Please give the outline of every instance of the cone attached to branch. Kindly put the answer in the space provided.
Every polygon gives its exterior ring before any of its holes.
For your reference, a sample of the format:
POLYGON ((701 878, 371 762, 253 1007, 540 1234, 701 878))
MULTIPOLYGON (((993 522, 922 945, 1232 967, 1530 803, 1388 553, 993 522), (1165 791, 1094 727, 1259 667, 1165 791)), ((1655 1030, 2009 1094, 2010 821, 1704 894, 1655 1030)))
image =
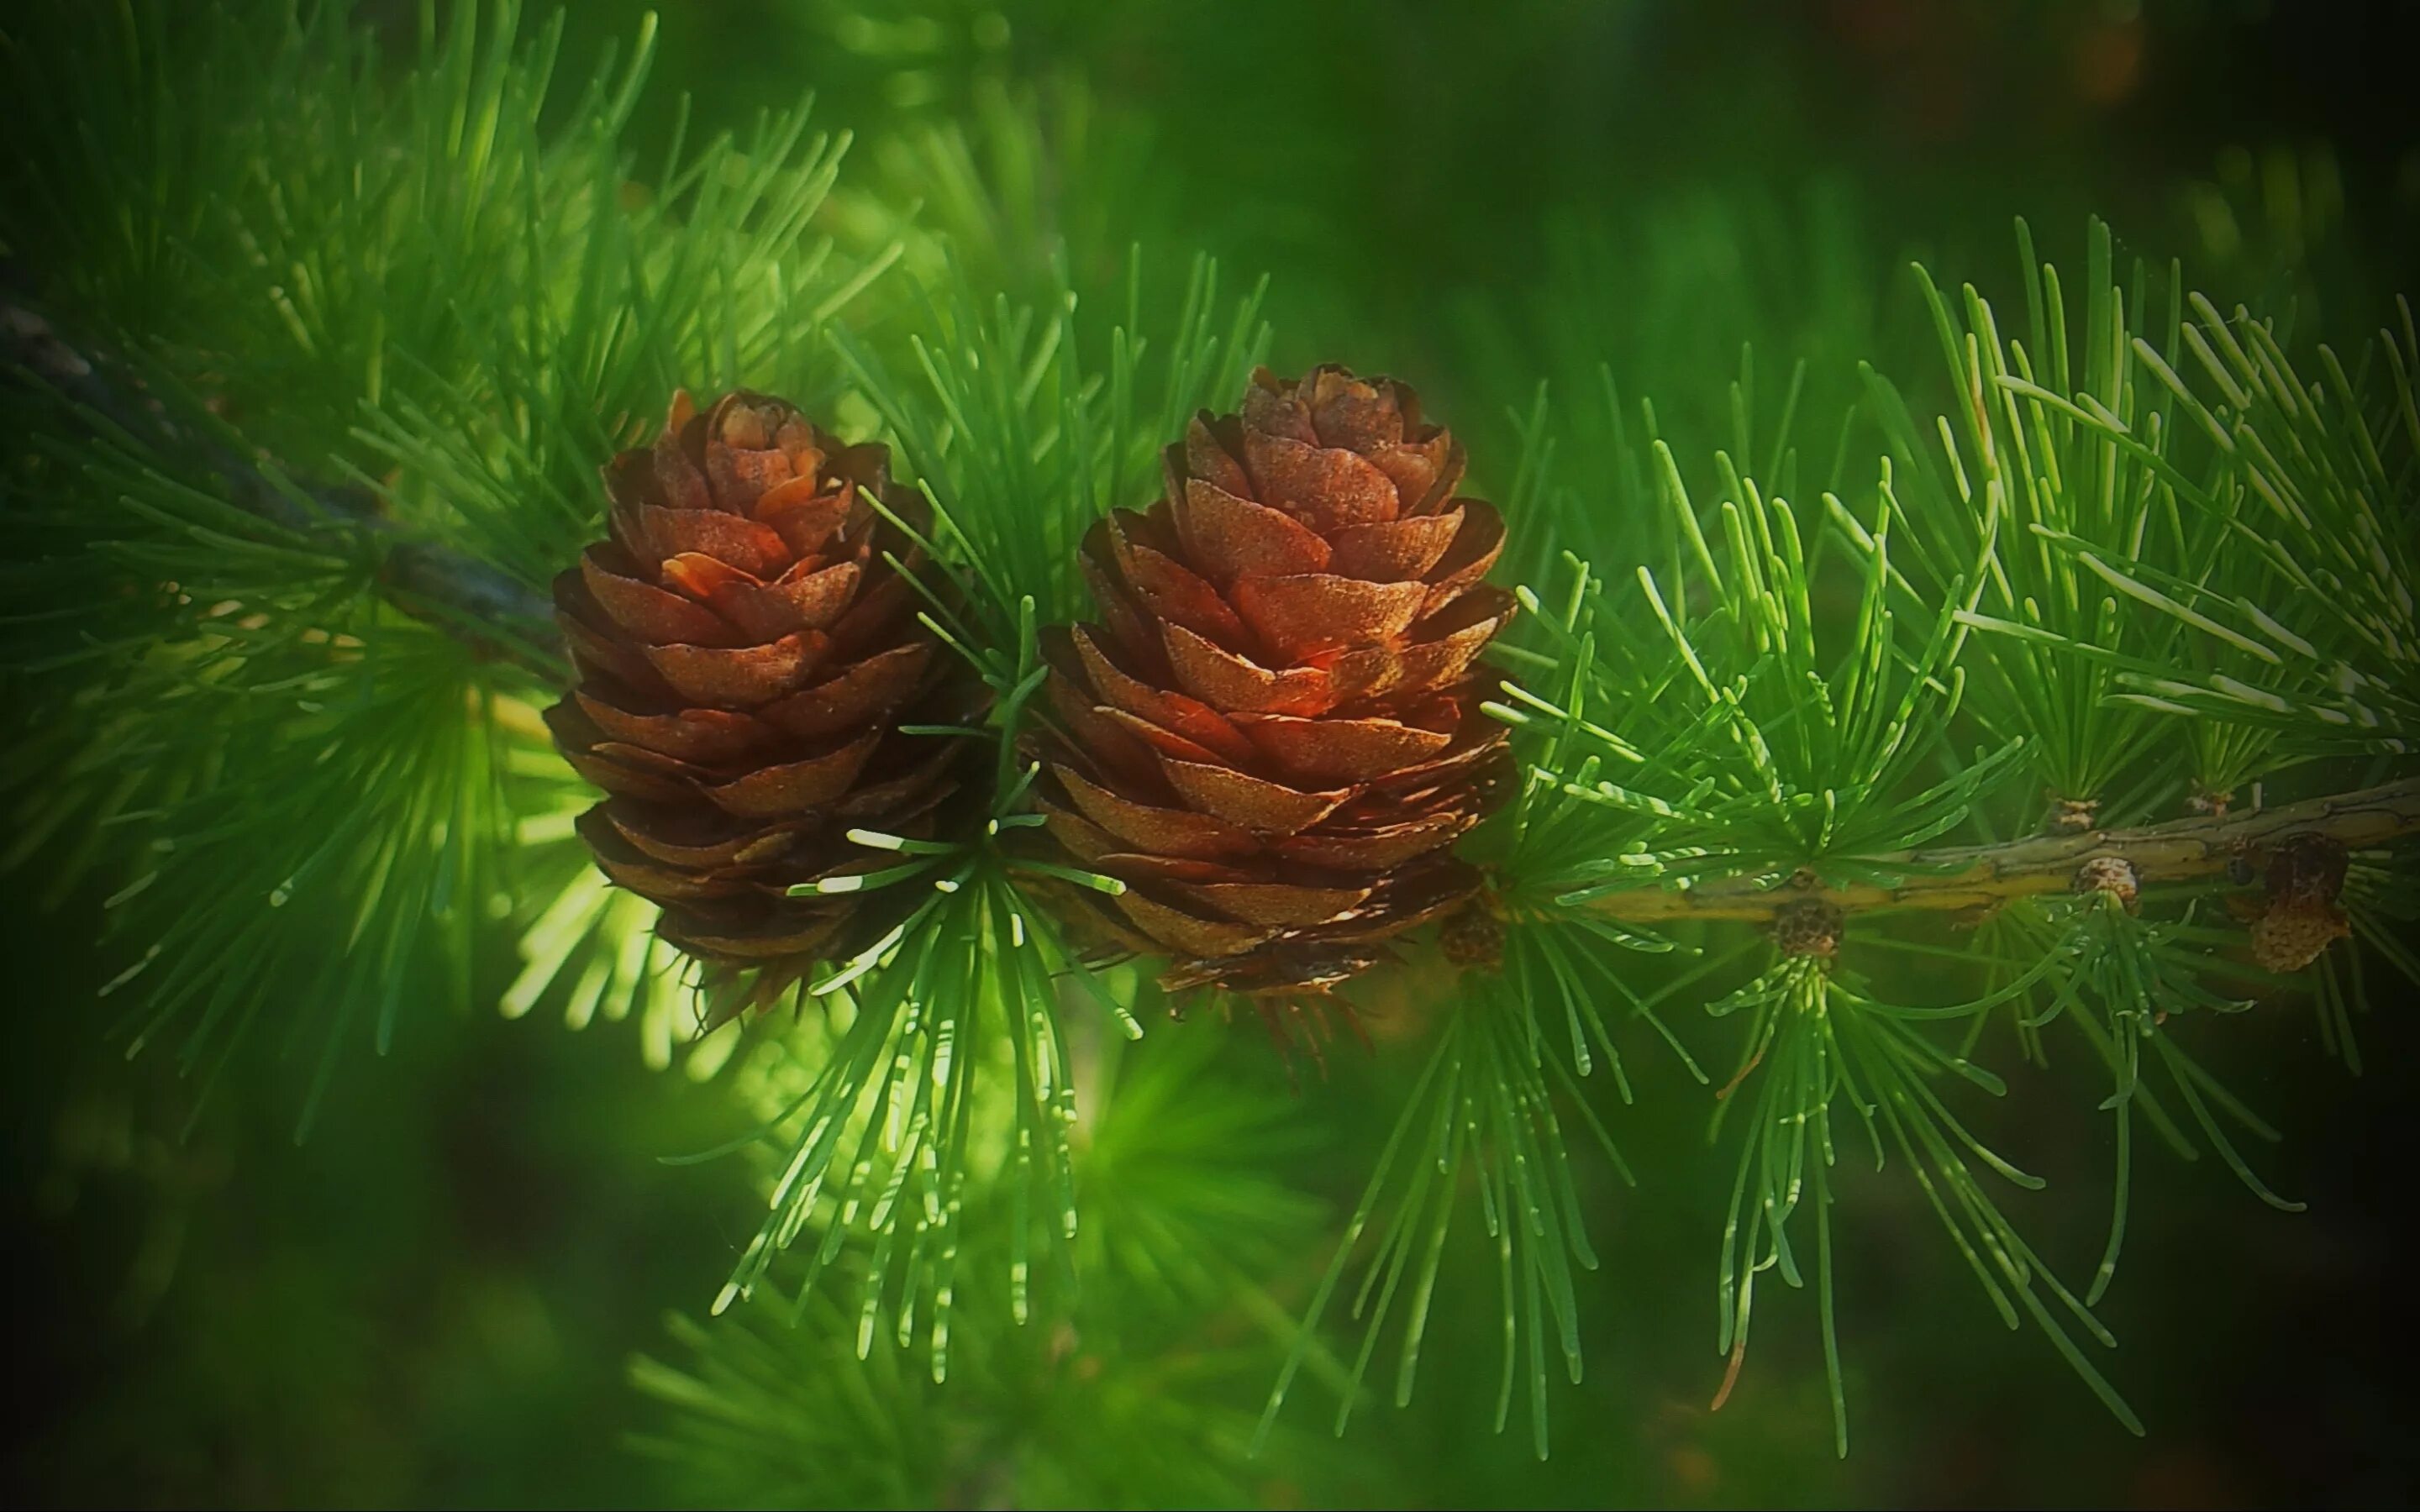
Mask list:
POLYGON ((625 452, 605 468, 611 533, 554 583, 560 620, 576 657, 579 684, 546 717, 569 764, 608 795, 577 825, 610 879, 662 906, 659 935, 710 965, 768 967, 759 993, 789 985, 817 959, 849 947, 857 894, 790 896, 790 889, 879 864, 845 836, 852 826, 918 837, 951 787, 952 741, 900 733, 902 717, 932 717, 942 657, 917 616, 918 592, 890 563, 915 563, 913 543, 874 506, 876 499, 904 519, 919 498, 889 486, 885 447, 842 445, 783 401, 735 391, 701 413, 682 393, 655 445, 625 452))
POLYGON ((2316 832, 2303 831, 2287 835, 2271 853, 2266 872, 2266 893, 2249 927, 2255 958, 2266 969, 2285 975, 2301 971, 2319 959, 2335 940, 2351 937, 2350 918, 2339 904, 2350 860, 2344 842, 2316 832))
POLYGON ((1239 415, 1200 415, 1166 455, 1167 496, 1145 513, 1117 510, 1088 535, 1082 563, 1101 616, 1049 643, 1049 700, 1060 723, 1041 796, 1051 832, 1081 866, 1127 885, 1100 913, 1122 945, 1173 960, 1164 983, 1275 995, 1320 992, 1376 961, 1380 942, 1456 907, 1479 880, 1450 848, 1497 799, 1508 775, 1504 731, 1479 710, 1485 686, 1474 660, 1514 611, 1511 595, 1481 582, 1502 548, 1503 523, 1490 504, 1456 496, 1465 455, 1449 431, 1425 422, 1411 388, 1325 366, 1294 382, 1256 372, 1239 415))

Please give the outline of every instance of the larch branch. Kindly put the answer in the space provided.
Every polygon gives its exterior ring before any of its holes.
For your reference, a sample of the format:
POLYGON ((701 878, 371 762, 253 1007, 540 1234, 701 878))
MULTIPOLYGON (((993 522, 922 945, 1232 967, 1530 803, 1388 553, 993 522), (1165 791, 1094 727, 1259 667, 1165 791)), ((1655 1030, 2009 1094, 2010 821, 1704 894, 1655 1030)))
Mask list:
POLYGON ((562 676, 562 656, 549 599, 491 564, 444 546, 406 536, 379 508, 377 498, 358 486, 303 486, 311 505, 301 504, 258 465, 215 439, 177 424, 156 400, 135 397, 93 353, 67 341, 43 316, 16 298, 0 280, 0 369, 12 369, 55 394, 71 413, 88 415, 167 455, 182 456, 217 478, 226 501, 275 526, 305 534, 339 533, 378 544, 378 592, 403 612, 438 625, 486 655, 513 662, 551 682, 562 676))
POLYGON ((1849 914, 1896 910, 1957 911, 1985 909, 2017 898, 2074 890, 2078 870, 2097 858, 2115 857, 2130 863, 2142 885, 2189 882, 2222 874, 2235 858, 2257 853, 2296 833, 2320 834, 2351 848, 2375 845, 2420 832, 2420 778, 2408 778, 2381 786, 2231 814, 2202 816, 2143 826, 2030 837, 1993 845, 1921 849, 1857 858, 1862 865, 1887 872, 1903 866, 1909 873, 1897 887, 1862 882, 1838 887, 1775 885, 1768 873, 1730 876, 1673 888, 1650 885, 1592 899, 1590 910, 1612 919, 1646 923, 1690 918, 1772 921, 1778 911, 1807 899, 1821 900, 1849 914))

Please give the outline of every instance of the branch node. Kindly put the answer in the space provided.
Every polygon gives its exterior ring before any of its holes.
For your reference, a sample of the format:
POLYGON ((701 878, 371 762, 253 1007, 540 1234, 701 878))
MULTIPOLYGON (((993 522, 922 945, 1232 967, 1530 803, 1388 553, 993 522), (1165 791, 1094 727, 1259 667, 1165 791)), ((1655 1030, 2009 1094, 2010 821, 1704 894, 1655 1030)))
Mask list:
POLYGON ((2338 839, 2315 830, 2297 830, 2283 837, 2271 853, 2265 880, 2273 907, 2335 903, 2342 893, 2350 863, 2349 848, 2338 839))
POLYGON ((1829 959, 1836 955, 1845 929, 1846 916, 1840 908, 1819 897, 1805 897, 1780 905, 1774 914, 1773 935, 1776 947, 1784 956, 1829 959))
POLYGON ((2103 855, 2087 858, 2077 869, 2071 884, 2071 891, 2079 895, 2104 893, 2114 896, 2129 914, 2139 912, 2140 875, 2133 862, 2120 856, 2103 855))
POLYGON ((2045 833, 2061 835, 2086 834, 2096 828, 2100 800, 2095 797, 2067 797, 2053 790, 2045 790, 2051 808, 2045 825, 2045 833))
POLYGON ((1497 913, 1477 897, 1442 921, 1438 935, 1439 947, 1449 962, 1466 969, 1493 970, 1502 964, 1505 929, 1497 913))

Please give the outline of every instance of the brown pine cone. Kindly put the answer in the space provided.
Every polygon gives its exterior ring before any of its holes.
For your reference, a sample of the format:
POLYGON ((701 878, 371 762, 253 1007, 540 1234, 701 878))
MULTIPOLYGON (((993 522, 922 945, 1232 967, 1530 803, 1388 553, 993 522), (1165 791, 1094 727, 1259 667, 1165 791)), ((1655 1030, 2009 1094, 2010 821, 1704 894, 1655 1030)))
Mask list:
POLYGON ((2285 975, 2301 971, 2319 959, 2334 941, 2351 937, 2350 920, 2339 903, 2349 869, 2350 856, 2344 844, 2331 837, 2305 831, 2287 835, 2273 851, 2266 870, 2266 904, 2249 927, 2255 957, 2264 968, 2285 975))
POLYGON ((901 713, 939 698, 937 642, 917 620, 918 593, 883 557, 915 563, 911 543, 868 501, 876 497, 907 519, 918 497, 889 486, 884 446, 845 446, 804 420, 790 403, 741 391, 725 395, 702 415, 682 393, 655 445, 624 452, 604 469, 612 533, 554 582, 560 620, 576 657, 579 684, 546 717, 567 762, 608 795, 577 825, 609 878, 660 905, 659 937, 715 966, 771 966, 764 980, 777 990, 853 939, 846 928, 861 894, 786 896, 789 887, 880 864, 844 837, 850 826, 922 836, 950 788, 954 742, 898 733, 901 713))
POLYGON ((1117 510, 1089 533, 1082 561, 1102 621, 1052 636, 1047 693, 1061 723, 1040 799, 1051 831, 1081 866, 1128 884, 1096 914, 1122 946, 1173 961, 1163 984, 1279 995, 1321 991, 1373 963, 1379 942, 1455 907, 1479 880, 1449 849, 1499 796, 1507 764, 1504 731, 1478 708, 1489 680, 1472 673, 1473 661, 1514 610, 1511 594, 1480 583, 1502 548, 1503 524, 1490 504, 1454 496, 1465 457, 1448 431, 1423 422, 1410 387, 1326 366, 1294 383, 1255 373, 1240 416, 1200 415, 1167 455, 1167 497, 1145 513, 1117 510))

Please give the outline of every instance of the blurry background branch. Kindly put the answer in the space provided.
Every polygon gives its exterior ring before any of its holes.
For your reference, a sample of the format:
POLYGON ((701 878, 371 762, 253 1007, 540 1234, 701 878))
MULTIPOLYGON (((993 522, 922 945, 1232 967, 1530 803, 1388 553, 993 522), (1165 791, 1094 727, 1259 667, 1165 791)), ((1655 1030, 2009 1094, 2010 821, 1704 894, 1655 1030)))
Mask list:
POLYGON ((11 270, 0 265, 0 370, 45 386, 54 394, 64 414, 93 428, 99 440, 133 444, 164 459, 183 459, 194 476, 214 479, 228 501, 282 530, 324 540, 338 553, 372 552, 379 589, 401 610, 442 628, 483 655, 508 660, 551 683, 562 675, 565 663, 548 598, 484 560, 442 544, 416 538, 385 515, 375 492, 360 485, 327 485, 289 475, 265 456, 246 456, 233 432, 213 432, 205 415, 178 420, 167 405, 100 347, 71 339, 28 303, 11 270))

